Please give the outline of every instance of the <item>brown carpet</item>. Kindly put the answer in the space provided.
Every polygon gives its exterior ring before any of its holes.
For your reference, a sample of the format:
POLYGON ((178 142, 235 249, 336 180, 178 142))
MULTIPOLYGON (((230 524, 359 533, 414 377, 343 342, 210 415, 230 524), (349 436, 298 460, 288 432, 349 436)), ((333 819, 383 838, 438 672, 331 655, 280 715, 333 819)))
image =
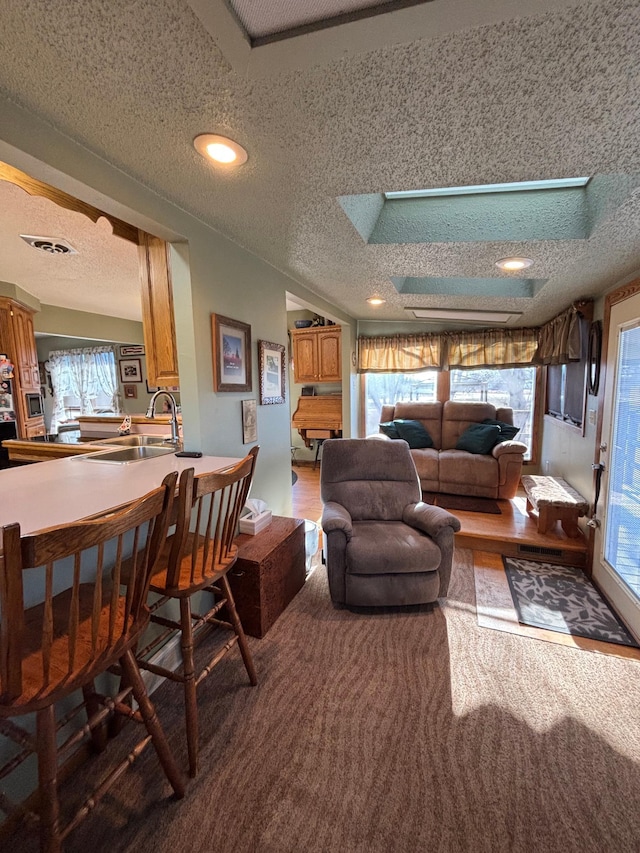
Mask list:
POLYGON ((435 494, 423 493, 423 501, 452 511, 456 510, 460 511, 477 512, 493 514, 501 514, 501 510, 498 504, 495 500, 487 498, 445 494, 435 494))
MULTIPOLYGON (((210 853, 461 853, 637 853, 640 834, 640 714, 640 664, 480 628, 476 621, 471 551, 458 551, 449 599, 442 609, 411 608, 367 615, 331 607, 323 568, 317 570, 264 640, 250 640, 261 680, 257 688, 248 687, 239 657, 231 654, 199 691, 202 770, 181 802, 171 801, 149 750, 64 845, 67 853, 129 851, 139 853, 210 853)), ((185 764, 178 685, 164 685, 154 696, 181 763, 185 764)), ((24 836, 15 849, 27 850, 24 836)))

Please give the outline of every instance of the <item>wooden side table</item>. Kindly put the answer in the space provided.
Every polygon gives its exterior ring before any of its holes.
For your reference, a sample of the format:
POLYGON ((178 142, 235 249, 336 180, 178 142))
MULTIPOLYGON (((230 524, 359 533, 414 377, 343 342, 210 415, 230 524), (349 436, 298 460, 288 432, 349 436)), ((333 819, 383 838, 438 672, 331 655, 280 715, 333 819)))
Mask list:
POLYGON ((270 525, 256 535, 240 534, 235 541, 239 549, 238 560, 227 576, 233 593, 236 605, 245 633, 261 639, 305 583, 305 525, 303 519, 274 516, 270 525))

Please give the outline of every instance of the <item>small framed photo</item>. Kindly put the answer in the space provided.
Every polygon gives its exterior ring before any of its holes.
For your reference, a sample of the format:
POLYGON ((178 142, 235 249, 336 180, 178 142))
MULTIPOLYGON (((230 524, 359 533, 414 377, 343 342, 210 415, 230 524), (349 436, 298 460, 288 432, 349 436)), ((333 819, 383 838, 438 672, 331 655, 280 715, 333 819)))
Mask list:
POLYGON ((243 443, 245 444, 257 441, 257 407, 256 400, 242 400, 242 415, 243 437, 243 443))
POLYGON ((260 396, 261 405, 279 404, 285 402, 285 346, 265 341, 258 341, 260 396))
POLYGON ((141 359, 124 359, 119 361, 120 373, 120 378, 122 383, 142 382, 141 359))
POLYGON ((251 327, 247 324, 216 314, 212 314, 212 341, 214 388, 215 392, 236 391, 252 391, 251 353, 251 327))
POLYGON ((159 390, 159 386, 150 385, 148 379, 144 381, 146 381, 146 387, 147 393, 152 394, 159 390))
POLYGON ((120 357, 126 357, 130 356, 143 355, 145 354, 145 350, 143 345, 121 345, 120 348, 120 357))
POLYGON ((133 384, 127 384, 123 386, 124 388, 124 397, 128 399, 133 399, 137 398, 137 386, 133 384))

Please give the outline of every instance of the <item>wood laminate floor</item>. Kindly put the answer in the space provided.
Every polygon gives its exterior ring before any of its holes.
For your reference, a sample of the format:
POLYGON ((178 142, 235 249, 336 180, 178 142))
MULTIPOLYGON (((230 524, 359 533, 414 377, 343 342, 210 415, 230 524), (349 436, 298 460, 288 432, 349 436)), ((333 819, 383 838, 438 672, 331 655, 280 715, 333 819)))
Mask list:
MULTIPOLYGON (((585 567, 588 547, 582 535, 575 539, 567 537, 559 524, 553 532, 538 534, 536 520, 526 513, 526 498, 523 492, 512 501, 498 501, 501 511, 500 515, 458 511, 454 513, 460 520, 462 527, 456 538, 456 548, 467 548, 473 551, 474 574, 478 623, 482 627, 584 650, 640 660, 640 650, 614 644, 580 638, 556 632, 519 625, 501 559, 502 554, 585 567)), ((320 498, 320 467, 297 465, 293 469, 299 477, 292 488, 293 515, 320 523, 323 503, 320 498)))

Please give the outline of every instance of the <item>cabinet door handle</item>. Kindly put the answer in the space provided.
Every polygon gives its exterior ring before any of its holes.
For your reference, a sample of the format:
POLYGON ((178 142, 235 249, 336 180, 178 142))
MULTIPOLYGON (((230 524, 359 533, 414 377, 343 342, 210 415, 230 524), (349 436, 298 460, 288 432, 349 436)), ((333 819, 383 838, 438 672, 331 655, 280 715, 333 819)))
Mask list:
POLYGON ((241 570, 232 570, 231 574, 236 577, 243 577, 245 574, 245 572, 241 570))

